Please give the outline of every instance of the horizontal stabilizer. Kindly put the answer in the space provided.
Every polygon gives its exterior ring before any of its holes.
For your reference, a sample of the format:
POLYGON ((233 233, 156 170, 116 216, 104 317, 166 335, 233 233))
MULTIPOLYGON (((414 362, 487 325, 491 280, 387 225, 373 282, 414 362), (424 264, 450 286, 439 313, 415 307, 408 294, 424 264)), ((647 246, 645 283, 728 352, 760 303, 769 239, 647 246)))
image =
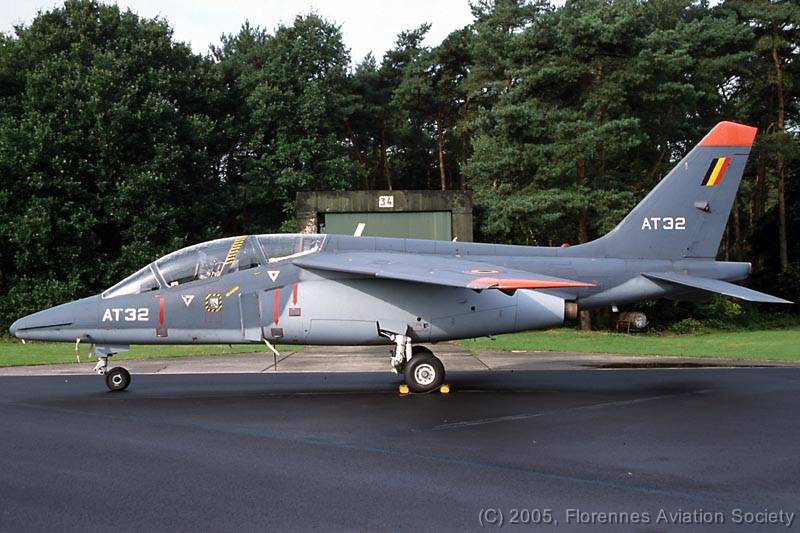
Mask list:
POLYGON ((303 268, 357 274, 373 277, 473 289, 495 289, 499 290, 577 288, 595 286, 590 283, 559 278, 482 262, 464 260, 460 258, 406 253, 351 252, 332 254, 321 253, 299 258, 292 263, 303 268))
POLYGON ((752 302, 775 303, 792 304, 793 302, 737 285, 721 280, 693 276, 675 273, 661 272, 646 272, 642 274, 648 278, 658 281, 665 281, 674 284, 710 292, 717 293, 736 298, 752 302))

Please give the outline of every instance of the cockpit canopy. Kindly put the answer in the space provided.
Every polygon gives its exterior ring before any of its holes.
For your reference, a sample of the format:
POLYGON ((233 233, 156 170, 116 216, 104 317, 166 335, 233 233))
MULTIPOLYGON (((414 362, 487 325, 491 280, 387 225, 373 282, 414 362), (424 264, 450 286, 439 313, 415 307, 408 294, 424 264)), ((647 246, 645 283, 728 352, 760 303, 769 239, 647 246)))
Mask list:
POLYGON ((103 298, 137 294, 223 276, 231 273, 258 267, 299 256, 314 253, 320 250, 324 243, 325 235, 311 234, 275 234, 269 235, 242 236, 220 239, 191 246, 171 253, 150 264, 102 293, 103 298))

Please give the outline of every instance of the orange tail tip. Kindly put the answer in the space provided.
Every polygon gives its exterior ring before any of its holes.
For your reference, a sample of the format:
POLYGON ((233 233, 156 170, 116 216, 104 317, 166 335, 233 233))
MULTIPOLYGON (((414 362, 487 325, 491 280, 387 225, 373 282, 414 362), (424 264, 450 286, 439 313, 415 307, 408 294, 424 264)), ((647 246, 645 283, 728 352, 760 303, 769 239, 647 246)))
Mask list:
POLYGON ((580 287, 591 287, 596 286, 591 283, 553 280, 516 279, 480 278, 470 282, 469 288, 478 289, 544 289, 557 288, 580 287))
POLYGON ((717 124, 702 140, 698 145, 704 147, 748 147, 752 146, 757 132, 757 128, 727 121, 724 121, 717 124))

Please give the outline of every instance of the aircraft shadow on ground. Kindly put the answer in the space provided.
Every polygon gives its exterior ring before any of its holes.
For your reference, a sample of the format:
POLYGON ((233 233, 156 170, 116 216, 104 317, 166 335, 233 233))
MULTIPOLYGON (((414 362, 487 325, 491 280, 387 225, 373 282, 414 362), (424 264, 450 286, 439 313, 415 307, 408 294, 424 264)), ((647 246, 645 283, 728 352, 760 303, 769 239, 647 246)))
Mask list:
POLYGON ((114 403, 133 403, 168 400, 173 401, 214 402, 218 400, 233 401, 268 402, 282 397, 303 396, 320 398, 366 397, 389 398, 396 395, 399 399, 440 398, 444 401, 458 400, 458 396, 473 397, 485 394, 515 395, 551 397, 555 395, 566 400, 572 397, 588 397, 609 401, 658 396, 679 396, 719 389, 722 385, 707 373, 715 370, 694 369, 685 371, 648 370, 632 372, 627 370, 557 370, 547 371, 525 370, 481 372, 449 372, 446 380, 452 389, 449 394, 434 393, 402 396, 397 392, 403 378, 391 374, 373 373, 324 373, 136 375, 130 390, 110 393, 103 388, 100 377, 78 376, 81 383, 97 378, 97 391, 87 389, 56 391, 46 399, 41 398, 36 403, 91 399, 114 403))

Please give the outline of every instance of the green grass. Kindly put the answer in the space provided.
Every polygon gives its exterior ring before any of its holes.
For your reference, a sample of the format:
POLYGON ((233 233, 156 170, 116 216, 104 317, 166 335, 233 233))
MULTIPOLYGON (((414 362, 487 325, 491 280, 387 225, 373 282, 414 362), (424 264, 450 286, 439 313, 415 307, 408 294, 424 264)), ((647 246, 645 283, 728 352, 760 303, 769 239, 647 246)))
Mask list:
MULTIPOLYGON (((62 363, 76 363, 73 343, 55 343, 29 342, 24 345, 18 340, 0 339, 0 367, 62 363)), ((200 355, 224 355, 242 353, 262 352, 271 359, 272 355, 262 343, 251 345, 190 345, 174 346, 132 345, 130 351, 114 355, 114 360, 146 359, 153 358, 191 356, 200 355)), ((96 361, 95 357, 89 358, 90 344, 81 344, 81 362, 96 361)), ((300 346, 277 345, 278 351, 297 351, 300 346)))
POLYGON ((500 335, 494 340, 486 338, 460 341, 461 345, 471 350, 534 351, 551 351, 645 355, 692 356, 723 358, 800 361, 800 328, 775 330, 731 331, 717 331, 705 333, 681 335, 630 335, 602 332, 582 332, 564 328, 553 330, 500 335))
MULTIPOLYGON (((469 350, 534 351, 552 351, 641 355, 691 356, 743 359, 800 361, 800 328, 736 331, 720 331, 682 335, 630 335, 602 332, 582 332, 562 327, 562 329, 501 335, 494 340, 486 338, 458 342, 469 350)), ((74 345, 69 343, 29 343, 25 345, 16 340, 0 339, 0 367, 75 362, 74 345)), ((118 360, 201 355, 220 355, 261 352, 270 355, 263 345, 213 345, 151 346, 133 345, 130 351, 113 356, 118 360)), ((82 361, 89 361, 89 345, 81 345, 82 361)), ((296 351, 302 347, 281 345, 276 347, 280 351, 296 351)))

